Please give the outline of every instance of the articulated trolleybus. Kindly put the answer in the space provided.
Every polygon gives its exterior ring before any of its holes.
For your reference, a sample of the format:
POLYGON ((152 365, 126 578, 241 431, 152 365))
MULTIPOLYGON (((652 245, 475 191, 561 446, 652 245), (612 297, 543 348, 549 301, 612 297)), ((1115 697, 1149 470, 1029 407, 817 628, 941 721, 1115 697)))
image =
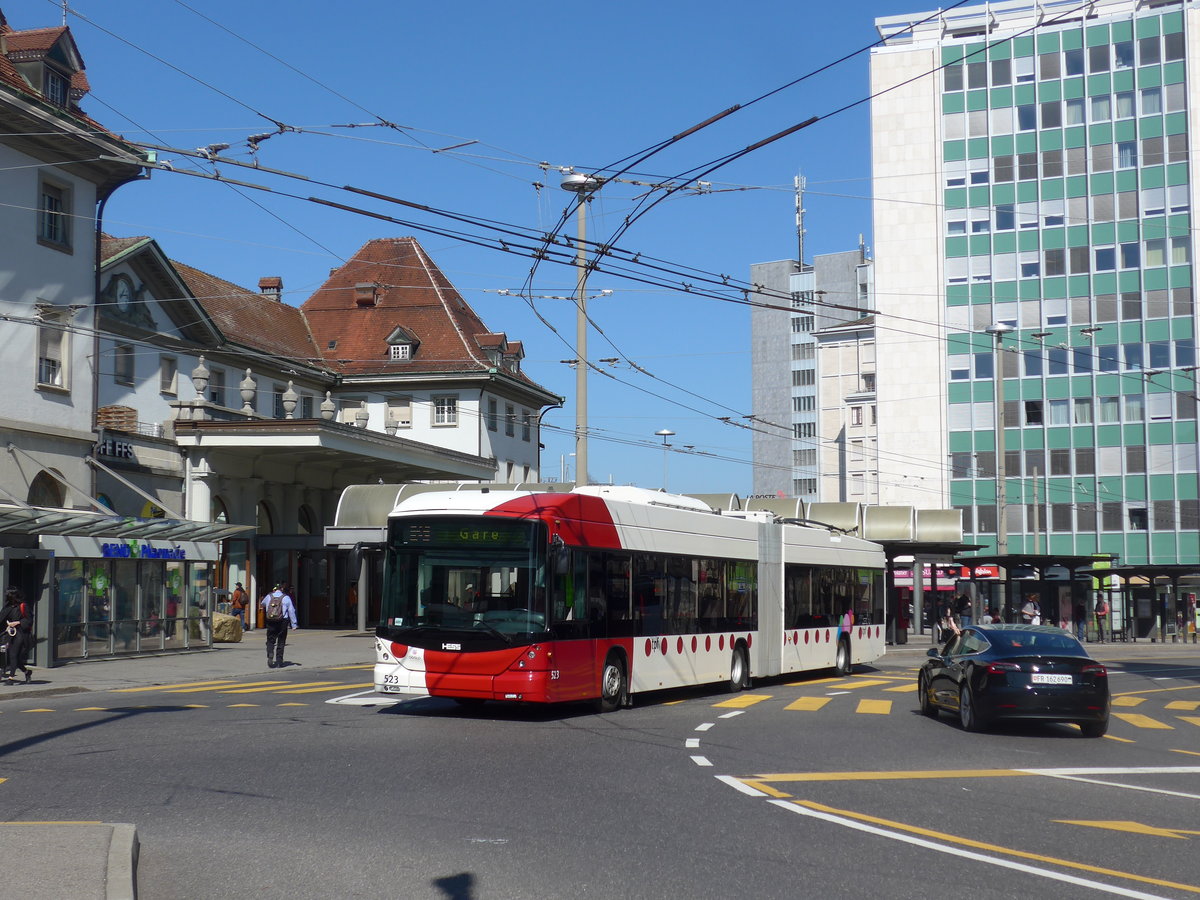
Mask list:
POLYGON ((780 521, 772 513, 719 511, 696 499, 635 488, 592 485, 554 493, 480 490, 420 493, 399 501, 388 520, 381 624, 377 628, 374 688, 382 694, 449 696, 467 705, 488 700, 546 703, 592 700, 605 712, 628 704, 634 693, 710 683, 726 683, 733 692, 750 686, 750 679, 829 667, 848 674, 852 664, 876 659, 884 652, 883 552, 878 545, 814 524, 780 521))

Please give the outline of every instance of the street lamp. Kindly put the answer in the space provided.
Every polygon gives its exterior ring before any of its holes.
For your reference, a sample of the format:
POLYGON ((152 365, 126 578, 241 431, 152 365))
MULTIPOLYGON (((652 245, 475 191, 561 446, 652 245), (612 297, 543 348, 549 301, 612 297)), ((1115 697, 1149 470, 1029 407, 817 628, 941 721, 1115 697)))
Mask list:
POLYGON ((667 441, 668 437, 676 435, 674 431, 665 428, 655 432, 656 436, 661 436, 664 455, 664 468, 663 489, 665 493, 668 489, 668 473, 669 445, 667 441))
POLYGON ((586 206, 591 194, 602 185, 599 178, 581 173, 571 173, 563 177, 559 187, 578 195, 577 218, 577 243, 576 266, 577 277, 576 352, 576 482, 587 483, 588 477, 587 442, 587 326, 586 301, 587 260, 586 243, 586 206))
POLYGON ((987 333, 993 335, 995 339, 993 355, 993 375, 995 387, 994 399, 996 460, 995 464, 996 484, 997 526, 997 556, 1007 556, 1008 549, 1006 511, 1006 473, 1002 366, 1001 353, 1003 336, 1016 330, 1012 326, 1002 323, 996 323, 984 329, 987 333))

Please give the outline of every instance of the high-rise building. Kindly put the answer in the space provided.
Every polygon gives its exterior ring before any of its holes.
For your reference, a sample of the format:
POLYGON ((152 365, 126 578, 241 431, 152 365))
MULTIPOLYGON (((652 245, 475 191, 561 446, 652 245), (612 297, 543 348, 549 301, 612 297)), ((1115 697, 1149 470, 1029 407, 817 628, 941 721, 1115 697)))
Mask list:
POLYGON ((907 459, 912 478, 882 479, 882 501, 962 508, 966 539, 993 551, 1006 540, 1008 553, 1116 554, 1124 564, 1200 561, 1200 508, 1197 475, 1195 264, 1190 214, 1198 199, 1190 168, 1196 107, 1189 98, 1200 82, 1189 66, 1200 58, 1200 4, 1194 0, 1011 1, 876 20, 884 43, 871 53, 872 125, 880 456, 895 463, 907 459))
POLYGON ((872 268, 863 245, 855 250, 814 256, 812 265, 786 260, 751 265, 751 280, 761 291, 754 299, 769 305, 754 307, 751 316, 752 357, 753 495, 797 497, 808 502, 829 499, 820 492, 822 448, 839 444, 839 434, 822 434, 820 387, 824 373, 818 372, 817 331, 860 318, 872 301, 872 268))

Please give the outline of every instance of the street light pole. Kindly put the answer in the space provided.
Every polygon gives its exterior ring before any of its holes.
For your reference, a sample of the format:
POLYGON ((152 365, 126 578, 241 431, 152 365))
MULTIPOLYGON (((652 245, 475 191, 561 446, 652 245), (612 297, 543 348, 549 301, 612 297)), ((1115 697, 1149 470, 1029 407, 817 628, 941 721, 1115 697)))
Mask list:
POLYGON ((656 432, 656 436, 660 436, 662 440, 664 459, 664 467, 663 488, 664 492, 668 492, 668 473, 669 445, 666 438, 675 435, 675 432, 665 428, 656 432))
POLYGON ((587 410, 587 334, 586 291, 587 269, 586 232, 586 206, 591 193, 600 186, 600 180, 593 176, 580 173, 572 173, 565 176, 560 184, 560 188, 578 194, 576 273, 577 271, 576 355, 576 482, 586 484, 588 479, 587 436, 588 423, 587 410))
POLYGON ((995 388, 994 403, 996 461, 995 465, 996 481, 997 527, 997 556, 1005 556, 1008 552, 1008 543, 1006 515, 1006 488, 1005 427, 1003 386, 1001 353, 1003 336, 1015 330, 1012 326, 997 322, 986 329, 987 333, 993 335, 995 340, 993 354, 993 375, 995 388))

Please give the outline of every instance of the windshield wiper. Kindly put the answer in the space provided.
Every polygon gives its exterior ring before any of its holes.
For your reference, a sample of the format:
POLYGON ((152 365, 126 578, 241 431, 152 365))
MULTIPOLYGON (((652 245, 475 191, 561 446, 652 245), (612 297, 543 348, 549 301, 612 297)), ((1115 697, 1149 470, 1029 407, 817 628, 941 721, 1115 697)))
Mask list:
POLYGON ((509 646, 513 646, 513 641, 511 636, 506 634, 483 620, 479 620, 474 623, 474 627, 481 627, 502 640, 509 646))

